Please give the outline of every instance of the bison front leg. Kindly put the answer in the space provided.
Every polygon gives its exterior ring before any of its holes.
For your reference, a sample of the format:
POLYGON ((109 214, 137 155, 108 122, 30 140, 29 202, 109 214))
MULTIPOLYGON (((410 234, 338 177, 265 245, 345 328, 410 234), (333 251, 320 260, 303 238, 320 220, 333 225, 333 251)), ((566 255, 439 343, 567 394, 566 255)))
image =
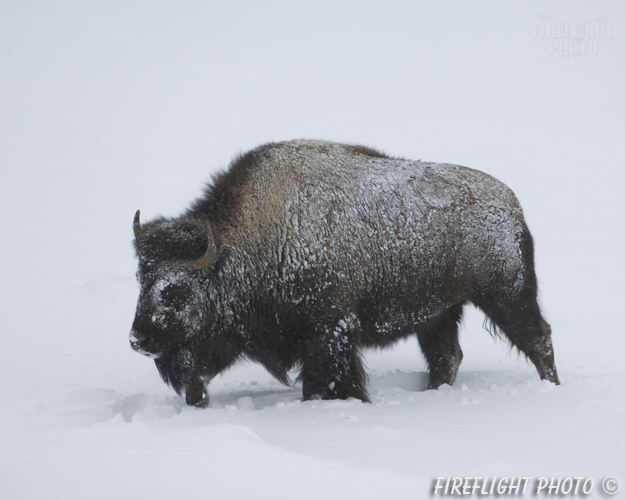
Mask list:
POLYGON ((200 408, 207 408, 209 401, 208 396, 204 382, 196 369, 196 366, 192 350, 184 346, 182 346, 177 349, 171 351, 165 356, 156 359, 155 363, 164 381, 169 385, 171 385, 178 395, 186 394, 185 395, 187 405, 194 406, 200 408))
POLYGON ((459 304, 451 308, 441 315, 428 322, 417 334, 419 343, 428 365, 429 373, 429 380, 427 389, 436 389, 444 384, 452 385, 455 380, 463 356, 458 339, 458 326, 462 316, 463 305, 459 304))
POLYGON ((186 404, 190 406, 194 406, 197 408, 207 408, 209 404, 209 397, 204 383, 200 377, 194 377, 193 379, 187 382, 185 389, 186 404))
POLYGON ((320 399, 346 399, 352 397, 366 402, 370 402, 366 387, 366 376, 359 352, 355 325, 348 321, 340 320, 336 326, 308 343, 304 356, 302 370, 299 377, 303 383, 303 400, 320 399))

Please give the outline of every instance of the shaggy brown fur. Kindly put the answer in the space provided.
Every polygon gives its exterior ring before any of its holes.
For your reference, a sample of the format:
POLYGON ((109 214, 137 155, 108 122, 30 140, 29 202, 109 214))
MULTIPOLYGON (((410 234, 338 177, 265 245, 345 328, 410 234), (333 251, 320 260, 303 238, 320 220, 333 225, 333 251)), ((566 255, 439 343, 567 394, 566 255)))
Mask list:
POLYGON ((207 406, 206 382, 243 357, 261 363, 280 381, 288 383, 288 371, 299 366, 304 399, 355 397, 367 402, 366 376, 360 356, 364 347, 386 347, 409 335, 416 335, 430 370, 429 389, 453 383, 462 358, 457 332, 464 304, 470 302, 481 308, 496 327, 535 364, 540 377, 558 384, 549 326, 542 318, 538 304, 532 240, 515 195, 504 185, 484 173, 463 167, 391 158, 370 148, 317 141, 295 141, 263 145, 234 159, 229 169, 215 177, 203 196, 180 218, 159 218, 135 228, 141 290, 131 336, 132 348, 154 358, 163 378, 192 405, 207 406))

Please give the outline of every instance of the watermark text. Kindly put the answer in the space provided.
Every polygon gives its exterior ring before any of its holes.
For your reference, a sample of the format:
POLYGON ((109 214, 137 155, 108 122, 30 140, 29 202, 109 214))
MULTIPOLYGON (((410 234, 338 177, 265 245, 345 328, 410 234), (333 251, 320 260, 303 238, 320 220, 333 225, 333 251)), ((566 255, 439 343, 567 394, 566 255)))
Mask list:
POLYGON ((611 40, 614 36, 614 25, 609 17, 602 17, 591 21, 577 22, 570 22, 545 16, 540 16, 540 21, 534 24, 534 38, 548 41, 548 54, 553 57, 596 57, 599 53, 599 47, 601 40, 611 40))
MULTIPOLYGON (((537 478, 527 477, 466 477, 436 477, 431 492, 433 496, 515 496, 519 497, 526 494, 534 496, 584 497, 592 493, 595 486, 595 480, 591 477, 541 477, 537 478)), ((619 479, 613 476, 608 476, 599 481, 602 492, 612 495, 618 492, 620 488, 619 479)))

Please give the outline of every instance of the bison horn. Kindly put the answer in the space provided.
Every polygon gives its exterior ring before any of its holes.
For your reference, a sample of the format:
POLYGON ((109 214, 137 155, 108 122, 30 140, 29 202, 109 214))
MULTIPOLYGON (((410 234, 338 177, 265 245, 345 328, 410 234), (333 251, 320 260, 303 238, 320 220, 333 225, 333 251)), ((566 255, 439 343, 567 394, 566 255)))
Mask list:
POLYGON ((191 262, 192 269, 197 270, 203 269, 207 267, 212 264, 215 259, 216 255, 216 245, 209 226, 207 223, 207 231, 208 247, 205 253, 201 256, 191 262))
POLYGON ((134 217, 133 224, 133 228, 134 234, 136 239, 138 239, 142 232, 141 226, 140 223, 140 210, 137 210, 134 217))

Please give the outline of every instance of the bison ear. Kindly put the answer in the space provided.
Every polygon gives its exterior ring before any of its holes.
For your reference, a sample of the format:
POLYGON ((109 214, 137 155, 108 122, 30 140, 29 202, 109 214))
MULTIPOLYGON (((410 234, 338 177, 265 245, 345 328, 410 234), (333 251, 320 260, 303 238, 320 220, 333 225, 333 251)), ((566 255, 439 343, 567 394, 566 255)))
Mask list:
POLYGON ((196 270, 200 270, 205 268, 211 265, 214 261, 216 257, 216 246, 208 220, 205 219, 208 244, 206 252, 202 255, 191 262, 192 269, 196 270))

